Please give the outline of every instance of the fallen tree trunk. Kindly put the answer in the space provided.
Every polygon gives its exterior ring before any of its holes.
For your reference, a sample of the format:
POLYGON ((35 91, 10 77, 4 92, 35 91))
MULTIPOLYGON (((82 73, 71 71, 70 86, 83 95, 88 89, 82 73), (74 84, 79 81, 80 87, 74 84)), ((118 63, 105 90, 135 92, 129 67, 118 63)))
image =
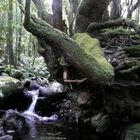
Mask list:
MULTIPOLYGON (((56 49, 60 51, 60 55, 57 59, 61 56, 63 56, 66 62, 72 65, 82 73, 84 74, 84 75, 88 80, 93 82, 97 84, 109 85, 113 79, 114 73, 112 66, 107 62, 107 60, 106 59, 104 67, 102 62, 95 57, 88 52, 82 48, 80 48, 80 47, 76 41, 72 39, 64 33, 56 29, 55 29, 44 21, 34 16, 33 15, 30 19, 30 1, 26 1, 25 14, 25 18, 24 27, 30 32, 37 37, 41 39, 46 41, 48 45, 49 45, 54 49, 56 49)), ((105 56, 101 53, 99 55, 105 59, 105 56)), ((90 36, 86 35, 84 36, 86 37, 88 36, 91 40, 90 36)))

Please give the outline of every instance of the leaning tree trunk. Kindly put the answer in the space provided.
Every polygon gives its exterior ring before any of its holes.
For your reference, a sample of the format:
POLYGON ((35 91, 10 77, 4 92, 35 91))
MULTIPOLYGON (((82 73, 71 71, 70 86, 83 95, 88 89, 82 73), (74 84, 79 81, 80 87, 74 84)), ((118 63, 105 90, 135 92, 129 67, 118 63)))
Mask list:
MULTIPOLYGON (((79 44, 64 33, 54 28, 44 21, 34 16, 31 16, 30 13, 30 0, 26 0, 25 15, 24 27, 30 32, 38 38, 44 40, 45 42, 46 43, 51 46, 51 48, 58 50, 61 52, 61 55, 68 64, 70 64, 80 72, 84 75, 84 77, 88 79, 88 80, 97 84, 103 84, 105 85, 110 84, 111 81, 113 77, 113 70, 111 66, 109 65, 105 66, 103 69, 102 65, 102 61, 101 61, 86 51, 85 52, 84 48, 80 48, 79 44), (100 70, 102 70, 104 74, 104 76, 101 76, 100 74, 100 70), (107 66, 109 66, 110 71, 108 71, 108 67, 107 66), (106 69, 106 70, 104 69, 105 67, 106 69)), ((103 56, 104 57, 102 53, 101 56, 103 56)), ((59 62, 58 58, 57 61, 59 62)))
POLYGON ((109 4, 111 0, 85 0, 87 1, 83 0, 82 0, 79 6, 77 13, 76 21, 75 26, 75 32, 85 32, 86 29, 91 22, 97 22, 101 20, 102 18, 102 16, 104 12, 109 4))
MULTIPOLYGON (((52 78, 56 76, 56 61, 54 57, 54 54, 51 47, 48 45, 46 41, 42 39, 37 37, 38 43, 38 53, 43 56, 45 61, 47 65, 47 67, 49 71, 52 78)), ((33 0, 33 2, 35 5, 37 9, 38 17, 39 17, 46 22, 53 26, 54 21, 53 20, 53 15, 52 15, 49 13, 48 13, 46 9, 47 5, 46 6, 43 0, 33 0)))

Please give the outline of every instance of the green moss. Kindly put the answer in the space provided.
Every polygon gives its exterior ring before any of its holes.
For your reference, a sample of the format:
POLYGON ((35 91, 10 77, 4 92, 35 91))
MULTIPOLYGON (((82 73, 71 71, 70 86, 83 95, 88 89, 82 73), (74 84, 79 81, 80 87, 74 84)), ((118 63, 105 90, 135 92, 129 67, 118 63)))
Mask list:
POLYGON ((114 75, 114 71, 112 65, 107 61, 103 52, 100 46, 99 40, 95 39, 94 39, 87 34, 85 33, 80 33, 75 36, 76 41, 83 51, 85 53, 81 53, 81 57, 85 57, 86 55, 86 58, 84 59, 87 69, 91 67, 91 65, 93 70, 94 68, 94 75, 93 75, 97 82, 98 80, 103 83, 111 82, 112 79, 114 75), (94 63, 93 61, 94 59, 94 63))
POLYGON ((0 88, 1 92, 5 95, 3 96, 7 96, 14 92, 21 86, 21 82, 18 80, 14 78, 7 76, 0 76, 0 88))
POLYGON ((134 123, 136 124, 128 125, 124 130, 123 132, 122 130, 121 139, 124 140, 132 140, 139 139, 140 137, 140 123, 134 123))
POLYGON ((80 47, 81 47, 91 54, 97 57, 104 56, 103 52, 100 46, 100 43, 98 39, 92 38, 87 34, 85 33, 80 34, 82 33, 76 35, 76 40, 80 47))
POLYGON ((135 45, 137 46, 132 46, 124 48, 125 52, 128 54, 130 55, 128 56, 139 57, 140 57, 140 45, 135 45))
POLYGON ((128 29, 120 28, 117 28, 113 29, 105 29, 102 31, 108 33, 106 34, 110 34, 123 35, 133 35, 137 34, 133 31, 128 29))
POLYGON ((19 80, 11 77, 5 76, 0 76, 0 86, 2 83, 6 83, 4 84, 9 83, 15 83, 19 82, 19 80))

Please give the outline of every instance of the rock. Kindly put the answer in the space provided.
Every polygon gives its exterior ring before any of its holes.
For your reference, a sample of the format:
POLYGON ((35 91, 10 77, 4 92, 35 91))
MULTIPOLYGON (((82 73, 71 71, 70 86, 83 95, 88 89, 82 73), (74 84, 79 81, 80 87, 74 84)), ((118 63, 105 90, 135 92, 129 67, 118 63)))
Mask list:
POLYGON ((105 114, 101 113, 97 115, 96 115, 91 118, 91 122, 92 126, 96 129, 96 132, 104 133, 110 128, 111 124, 111 123, 110 119, 108 115, 103 115, 105 114))
POLYGON ((137 124, 133 124, 126 127, 123 131, 121 135, 121 140, 139 140, 140 138, 140 123, 135 123, 137 124))
POLYGON ((28 98, 24 97, 22 84, 20 80, 7 76, 0 76, 0 109, 5 110, 14 108, 13 109, 23 110, 26 109, 28 104, 27 103, 27 99, 28 98))
POLYGON ((18 91, 21 86, 21 82, 17 79, 7 76, 0 76, 0 96, 1 98, 6 97, 12 94, 13 93, 18 91))
POLYGON ((57 82, 53 82, 51 83, 47 84, 49 85, 44 86, 40 86, 39 88, 39 92, 41 96, 49 97, 53 96, 57 96, 58 94, 63 92, 64 90, 64 86, 61 84, 57 82))
POLYGON ((23 72, 22 72, 19 70, 13 69, 11 72, 10 76, 15 78, 18 79, 22 79, 23 77, 23 72))
POLYGON ((11 130, 15 131, 19 131, 23 128, 27 126, 26 119, 16 111, 11 109, 7 111, 6 111, 5 115, 4 113, 2 124, 5 131, 10 131, 8 130, 12 131, 11 130))
POLYGON ((79 106, 86 105, 91 98, 91 94, 88 92, 80 92, 80 93, 77 98, 77 102, 79 106))
POLYGON ((3 127, 1 125, 0 128, 0 136, 3 136, 5 134, 4 131, 3 127))
POLYGON ((5 136, 1 136, 0 139, 1 140, 13 140, 13 136, 9 135, 3 135, 5 136))

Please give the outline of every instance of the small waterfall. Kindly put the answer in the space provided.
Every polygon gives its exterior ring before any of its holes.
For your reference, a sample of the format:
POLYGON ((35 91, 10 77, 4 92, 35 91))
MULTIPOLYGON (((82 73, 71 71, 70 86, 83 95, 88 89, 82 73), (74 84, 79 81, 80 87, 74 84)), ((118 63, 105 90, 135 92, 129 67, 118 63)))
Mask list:
POLYGON ((32 102, 30 106, 29 107, 26 112, 35 113, 35 106, 38 98, 39 92, 39 90, 32 90, 34 91, 30 91, 30 95, 32 96, 32 102))
POLYGON ((22 115, 29 119, 30 120, 35 121, 33 120, 46 121, 53 121, 58 119, 58 116, 55 114, 49 117, 42 117, 35 113, 35 108, 37 101, 39 97, 38 98, 39 94, 39 89, 37 90, 28 91, 28 93, 32 98, 32 102, 27 110, 22 113, 22 115))

